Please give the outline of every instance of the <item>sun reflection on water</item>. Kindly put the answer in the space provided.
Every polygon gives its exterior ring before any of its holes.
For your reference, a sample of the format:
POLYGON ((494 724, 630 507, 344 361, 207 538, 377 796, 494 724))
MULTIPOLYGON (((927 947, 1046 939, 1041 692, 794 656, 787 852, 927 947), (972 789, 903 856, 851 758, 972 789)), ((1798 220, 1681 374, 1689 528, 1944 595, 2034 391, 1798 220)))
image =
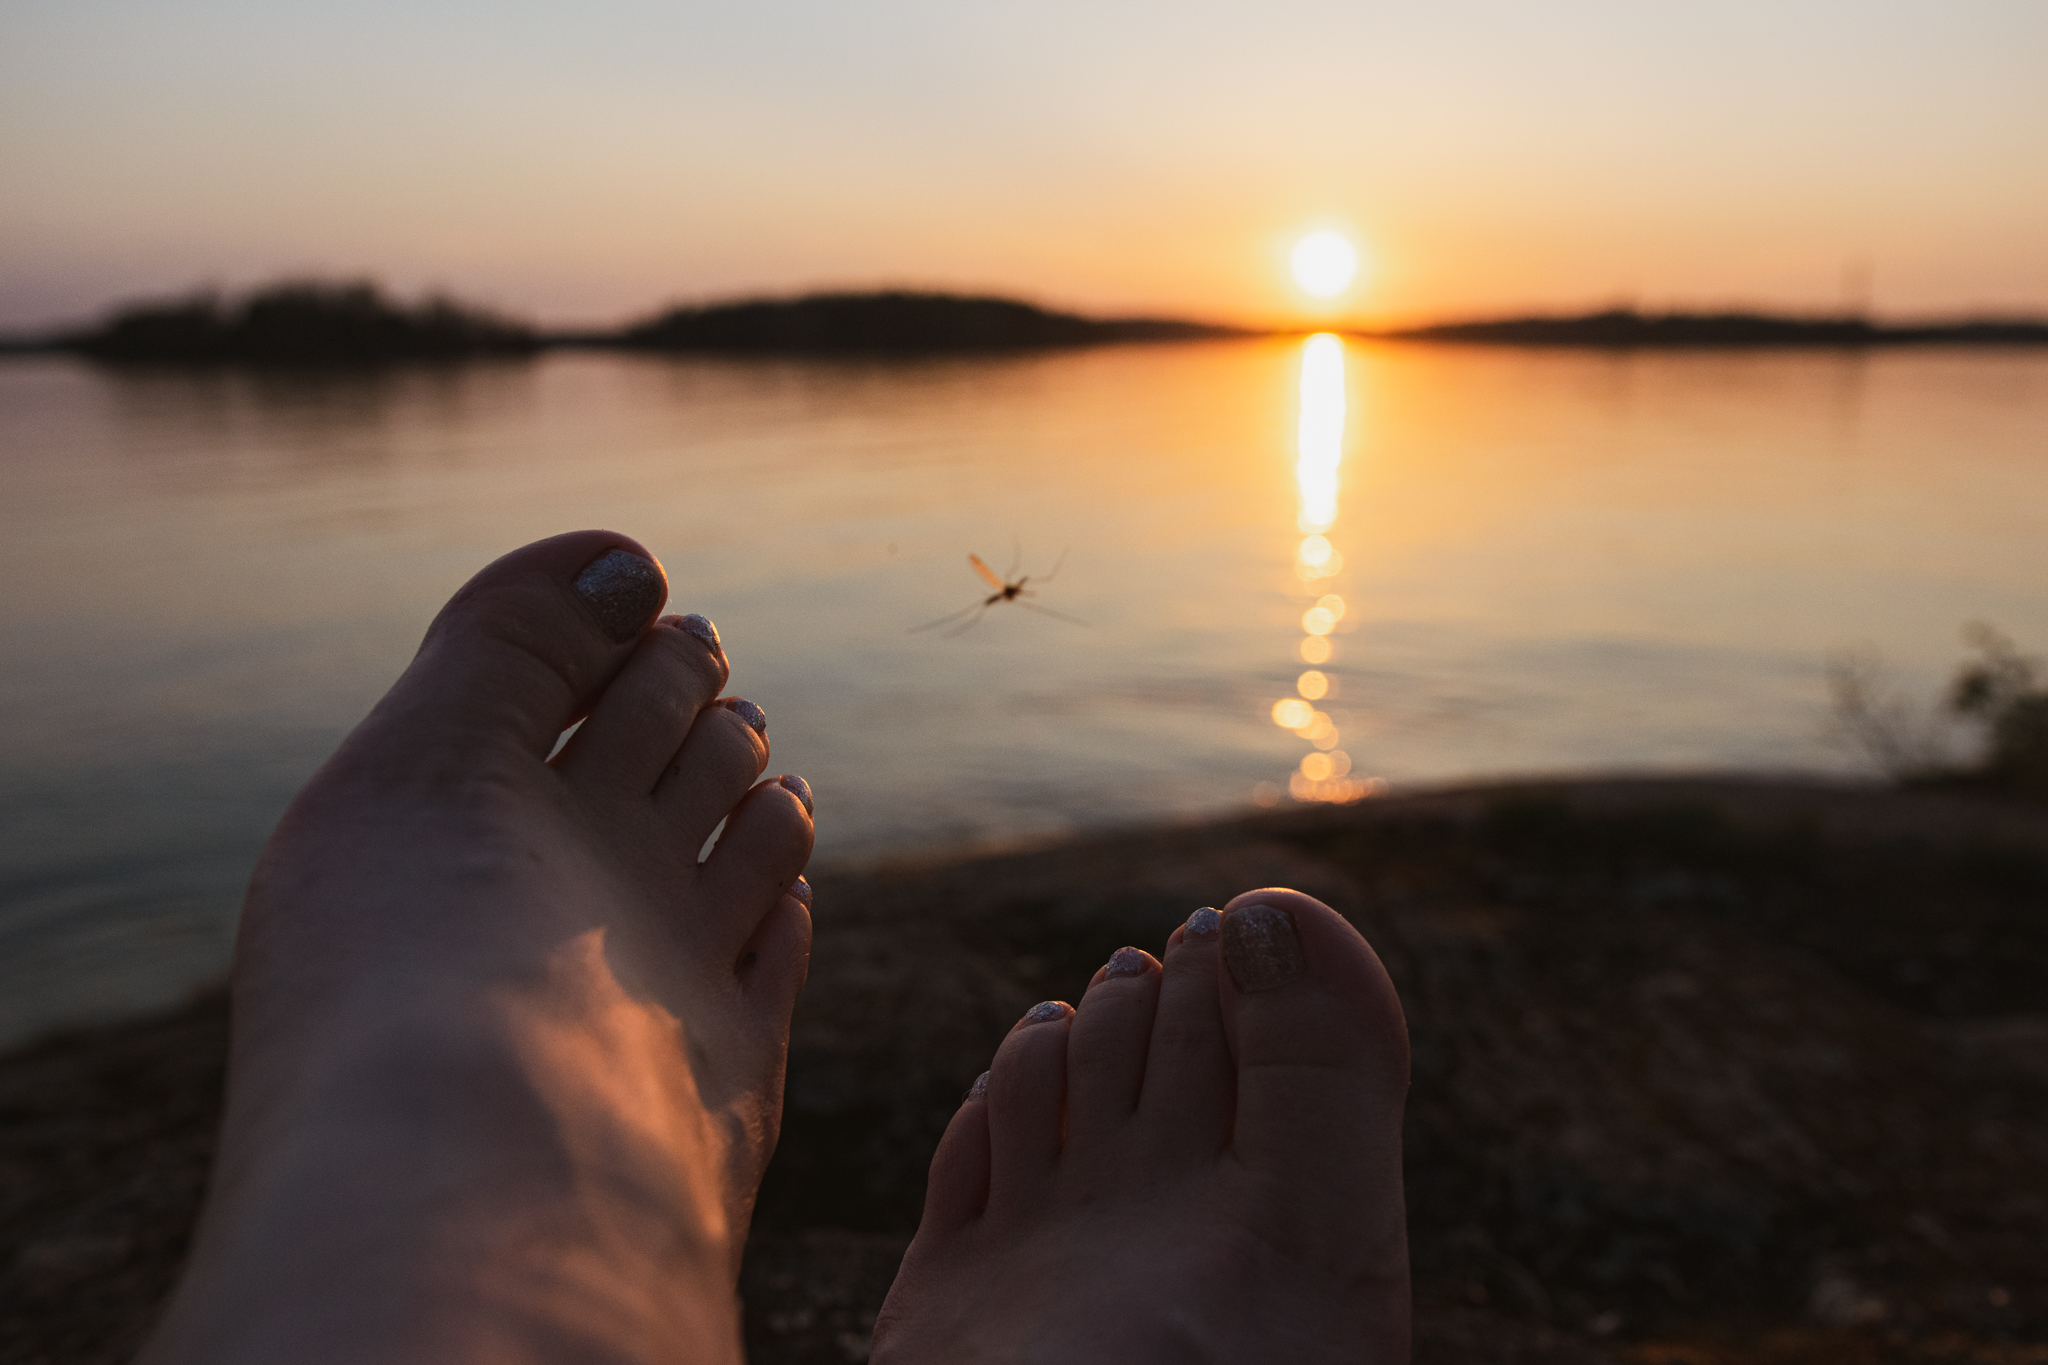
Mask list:
MULTIPOLYGON (((1296 470, 1299 499, 1298 529, 1302 532, 1294 572, 1317 600, 1302 612, 1298 658, 1312 667, 1297 678, 1298 697, 1283 698, 1272 705, 1272 721, 1313 746, 1288 778, 1287 793, 1302 802, 1353 802, 1384 788, 1382 780, 1353 774, 1351 756, 1337 747, 1341 739, 1339 723, 1331 714, 1310 705, 1338 695, 1338 679, 1322 669, 1335 655, 1332 637, 1347 611, 1347 603, 1335 588, 1345 560, 1329 535, 1339 518, 1339 491, 1347 412, 1344 342, 1337 335, 1323 333, 1308 337, 1302 346, 1296 470)), ((1254 795, 1263 805, 1277 802, 1280 789, 1262 782, 1254 795)))
POLYGON ((1346 418, 1345 357, 1342 339, 1331 333, 1318 333, 1304 341, 1301 366, 1296 474, 1300 495, 1299 529, 1310 535, 1302 547, 1302 563, 1319 568, 1326 566, 1329 542, 1323 534, 1336 522, 1338 511, 1338 485, 1346 418), (1310 540, 1322 542, 1320 547, 1312 547, 1310 540), (1310 556, 1325 553, 1320 562, 1310 556))

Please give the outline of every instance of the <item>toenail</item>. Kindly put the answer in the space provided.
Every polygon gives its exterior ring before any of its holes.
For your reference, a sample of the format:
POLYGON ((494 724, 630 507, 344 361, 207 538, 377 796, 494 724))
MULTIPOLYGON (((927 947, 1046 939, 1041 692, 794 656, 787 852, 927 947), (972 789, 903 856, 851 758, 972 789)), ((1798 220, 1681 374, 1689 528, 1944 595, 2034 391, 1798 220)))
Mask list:
POLYGON ((767 728, 767 721, 765 713, 759 706, 743 698, 729 697, 720 699, 716 704, 732 711, 742 719, 758 734, 765 737, 767 728))
POLYGON ((1065 1018, 1072 1013, 1071 1007, 1064 1002, 1058 1001, 1045 1001, 1034 1006, 1025 1014, 1020 1022, 1020 1027, 1028 1026, 1065 1018))
POLYGON ((813 889, 804 877, 799 876, 788 890, 787 894, 808 908, 813 902, 813 889))
POLYGON ((989 1083, 989 1072, 985 1071, 976 1078, 965 1095, 963 1102, 972 1102, 985 1099, 989 1083))
POLYGON ((798 797, 808 813, 814 814, 814 804, 811 789, 803 777, 791 774, 779 776, 778 782, 798 797))
POLYGON ((584 567, 574 580, 574 587, 594 614, 603 630, 616 642, 631 640, 660 606, 667 590, 661 570, 651 560, 623 549, 613 549, 584 567))
POLYGON ((1202 907, 1192 913, 1185 924, 1185 937, 1209 938, 1219 932, 1221 917, 1218 911, 1212 907, 1202 907))
POLYGON ((707 618, 699 614, 692 613, 678 617, 675 624, 682 630, 696 637, 715 653, 722 653, 722 646, 719 635, 713 623, 707 618))
POLYGON ((1278 907, 1255 903, 1233 909, 1222 921, 1222 953, 1232 978, 1240 992, 1255 992, 1280 987, 1303 974, 1306 962, 1292 914, 1278 907))
POLYGON ((1129 977, 1143 974, 1149 968, 1149 958, 1143 951, 1135 947, 1127 946, 1117 950, 1110 958, 1105 967, 1107 977, 1129 977))

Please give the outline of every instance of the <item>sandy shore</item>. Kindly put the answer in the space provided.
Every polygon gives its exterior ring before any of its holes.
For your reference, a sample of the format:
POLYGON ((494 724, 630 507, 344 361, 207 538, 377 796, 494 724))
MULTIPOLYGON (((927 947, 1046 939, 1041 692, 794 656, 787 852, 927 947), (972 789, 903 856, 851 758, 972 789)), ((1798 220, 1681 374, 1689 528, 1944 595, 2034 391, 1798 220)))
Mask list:
MULTIPOLYGON (((1544 783, 1473 788, 1098 837, 1033 850, 819 874, 816 965, 796 1022, 784 1140, 765 1188, 743 1286, 754 1362, 863 1360, 867 1329, 918 1213, 925 1161, 959 1095, 1017 1014, 1041 997, 1074 995, 1106 954, 1127 941, 1154 948, 1190 909, 1257 885, 1288 883, 1324 898, 1356 921, 1388 961, 1408 1010, 1416 1057, 1407 1157, 1421 1361, 2048 1361, 2048 811, 1964 797, 1729 779, 1544 783)), ((0 1363, 125 1361, 170 1282, 201 1193, 219 1096, 226 1008, 212 995, 172 1014, 52 1038, 0 1060, 0 1363)))

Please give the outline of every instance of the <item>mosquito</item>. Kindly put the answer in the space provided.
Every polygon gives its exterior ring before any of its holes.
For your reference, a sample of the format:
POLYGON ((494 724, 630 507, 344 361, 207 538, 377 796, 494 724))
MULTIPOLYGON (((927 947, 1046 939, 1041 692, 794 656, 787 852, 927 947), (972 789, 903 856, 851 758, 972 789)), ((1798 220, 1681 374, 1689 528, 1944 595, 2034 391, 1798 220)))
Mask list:
MULTIPOLYGON (((1008 580, 998 575, 978 555, 970 553, 968 559, 972 568, 994 591, 978 602, 958 612, 912 628, 908 634, 949 626, 943 633, 949 637, 961 633, 976 624, 987 609, 1008 601, 1024 609, 1073 624, 1085 626, 1086 622, 1025 600, 1037 595, 1025 586, 1033 578, 1016 573, 1021 564, 1021 550, 1013 563, 1008 580)), ((1053 570, 1035 580, 1042 584, 1052 581, 1062 566, 1067 554, 1063 551, 1053 570)))

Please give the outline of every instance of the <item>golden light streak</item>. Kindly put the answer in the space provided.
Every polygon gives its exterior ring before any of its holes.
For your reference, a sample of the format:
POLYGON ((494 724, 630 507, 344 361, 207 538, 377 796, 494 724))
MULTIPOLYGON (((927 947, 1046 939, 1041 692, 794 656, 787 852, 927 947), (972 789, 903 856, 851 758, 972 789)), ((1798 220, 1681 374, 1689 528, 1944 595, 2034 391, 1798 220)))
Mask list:
POLYGON ((1332 333, 1318 333, 1304 340, 1301 363, 1296 475, 1300 501, 1299 530, 1319 537, 1335 522, 1338 511, 1338 475, 1342 457, 1346 412, 1344 342, 1332 333))
MULTIPOLYGON (((1303 534, 1297 550, 1295 572, 1311 591, 1333 579, 1344 563, 1326 533, 1336 521, 1347 412, 1344 342, 1334 334, 1320 333, 1306 339, 1302 347, 1296 471, 1299 502, 1298 528, 1303 534)), ((1329 636, 1348 611, 1343 596, 1326 591, 1303 613, 1297 653, 1311 667, 1296 679, 1300 696, 1273 703, 1272 720, 1314 746, 1288 778, 1287 792, 1295 801, 1349 803, 1383 791, 1383 781, 1352 775, 1352 757, 1337 747, 1342 736, 1332 716, 1309 705, 1336 694, 1336 679, 1319 669, 1334 655, 1329 636)), ((1255 789, 1255 800, 1278 800, 1278 790, 1255 789)))

